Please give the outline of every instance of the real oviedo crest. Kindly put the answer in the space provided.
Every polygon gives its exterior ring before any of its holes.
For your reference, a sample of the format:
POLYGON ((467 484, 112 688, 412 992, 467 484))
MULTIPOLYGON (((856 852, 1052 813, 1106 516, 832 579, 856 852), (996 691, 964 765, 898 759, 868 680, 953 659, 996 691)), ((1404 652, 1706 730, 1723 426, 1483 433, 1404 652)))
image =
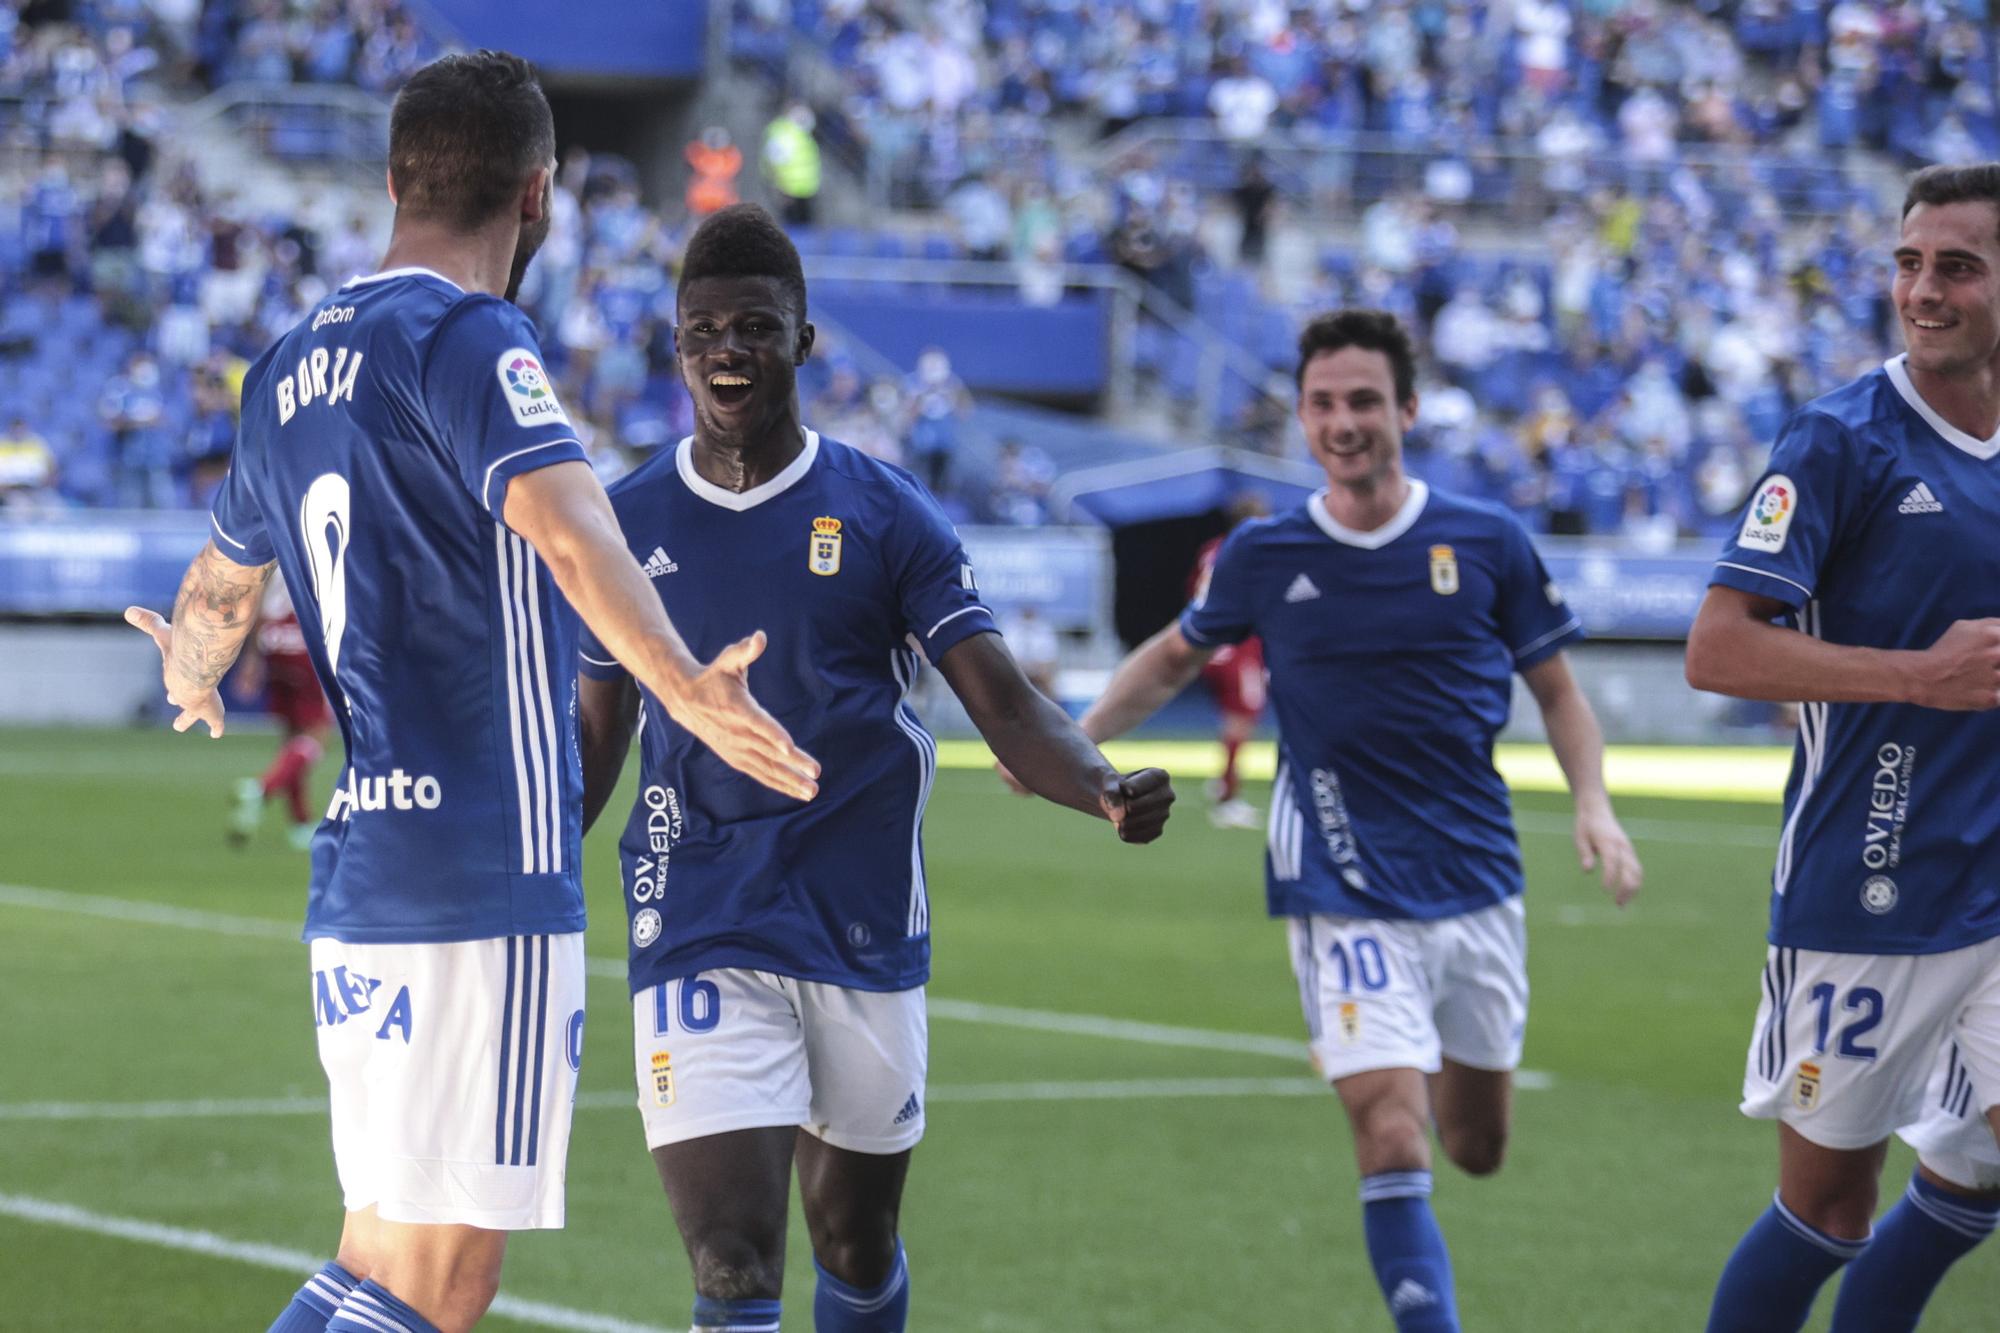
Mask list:
POLYGON ((1452 546, 1440 544, 1429 549, 1431 586, 1436 594, 1448 596, 1455 594, 1460 587, 1459 568, 1452 546))
POLYGON ((841 568, 842 524, 840 519, 829 517, 813 518, 809 552, 809 568, 815 575, 830 576, 837 574, 841 568))

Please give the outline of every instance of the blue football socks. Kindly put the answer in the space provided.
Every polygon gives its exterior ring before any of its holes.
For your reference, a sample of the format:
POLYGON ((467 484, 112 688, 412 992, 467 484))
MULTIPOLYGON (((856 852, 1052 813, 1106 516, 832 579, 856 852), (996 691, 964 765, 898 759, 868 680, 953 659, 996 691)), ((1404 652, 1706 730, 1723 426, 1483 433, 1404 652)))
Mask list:
POLYGON ((323 1333, 341 1303, 358 1283, 338 1262, 329 1262, 303 1285, 286 1308, 269 1328, 268 1333, 323 1333))
POLYGON ((1359 1184, 1368 1254, 1398 1333, 1456 1333, 1459 1328, 1449 1254, 1429 1203, 1433 1179, 1429 1171, 1386 1172, 1366 1177, 1359 1184))
POLYGON ((371 1279, 362 1282, 348 1294, 327 1327, 328 1333, 440 1333, 433 1324, 382 1286, 371 1279))
POLYGON ((815 1262, 817 1277, 814 1304, 814 1325, 817 1333, 903 1333, 907 1322, 910 1289, 906 1256, 899 1238, 893 1267, 883 1282, 871 1289, 857 1288, 839 1279, 815 1262))
POLYGON ((1706 1333, 1797 1333, 1807 1319, 1818 1290, 1831 1275, 1863 1252, 1869 1240, 1845 1240, 1830 1236, 1799 1219, 1774 1194, 1773 1203, 1741 1239, 1724 1270, 1716 1290, 1706 1333))
POLYGON ((1952 1264, 1975 1247, 2000 1224, 2000 1201, 1978 1200, 1949 1192, 1914 1174, 1903 1198, 1878 1224, 1868 1248, 1845 1273, 1834 1310, 1832 1333, 1905 1333, 1916 1328, 1926 1302, 1952 1264))
POLYGON ((693 1308, 693 1333, 780 1333, 781 1300, 773 1299, 752 1299, 726 1300, 698 1296, 693 1308))

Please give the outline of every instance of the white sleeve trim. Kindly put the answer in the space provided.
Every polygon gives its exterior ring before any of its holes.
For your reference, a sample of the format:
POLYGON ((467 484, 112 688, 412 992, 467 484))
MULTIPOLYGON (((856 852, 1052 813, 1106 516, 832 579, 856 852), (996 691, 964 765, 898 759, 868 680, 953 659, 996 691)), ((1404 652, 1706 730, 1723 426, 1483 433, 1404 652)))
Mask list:
POLYGON ((934 638, 940 629, 952 621, 965 615, 977 612, 983 612, 991 616, 990 610, 982 604, 964 608, 945 617, 930 628, 925 635, 926 640, 934 638))
POLYGON ((1176 618, 1176 623, 1184 637, 1199 646, 1208 647, 1222 647, 1225 641, 1211 638, 1193 627, 1188 621, 1186 611, 1176 618))
POLYGON ((213 513, 210 514, 211 525, 216 533, 229 543, 247 554, 249 549, 246 544, 234 538, 221 528, 213 513))
POLYGON ((1740 570, 1784 583, 1797 589, 1809 599, 1814 597, 1812 590, 1785 576, 1754 567, 1727 561, 1717 561, 1717 567, 1740 570))
POLYGON ((547 441, 514 451, 498 459, 487 468, 482 489, 482 502, 490 511, 490 489, 494 474, 497 469, 513 459, 532 452, 565 444, 574 444, 581 448, 580 440, 570 437, 562 439, 547 441))
POLYGON ((580 651, 579 656, 583 661, 595 666, 610 668, 623 665, 615 660, 600 660, 580 651))
POLYGON ((1539 649, 1573 631, 1581 629, 1581 624, 1578 616, 1572 615, 1564 624, 1514 651, 1514 656, 1517 660, 1531 654, 1539 649))

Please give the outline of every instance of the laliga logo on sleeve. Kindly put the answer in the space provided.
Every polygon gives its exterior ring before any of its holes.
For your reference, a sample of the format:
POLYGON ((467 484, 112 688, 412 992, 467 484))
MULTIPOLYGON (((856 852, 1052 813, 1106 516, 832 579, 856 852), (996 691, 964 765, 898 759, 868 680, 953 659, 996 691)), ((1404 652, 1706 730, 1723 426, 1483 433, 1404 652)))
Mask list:
POLYGON ((527 348, 515 348, 502 353, 497 364, 497 374, 517 424, 527 427, 558 423, 569 426, 569 419, 555 396, 553 385, 538 356, 527 348))
POLYGON ((1797 511, 1798 498, 1796 485, 1786 476, 1779 474, 1770 477, 1761 485, 1752 500, 1738 539, 1738 546, 1767 553, 1774 553, 1783 550, 1791 522, 1797 511))

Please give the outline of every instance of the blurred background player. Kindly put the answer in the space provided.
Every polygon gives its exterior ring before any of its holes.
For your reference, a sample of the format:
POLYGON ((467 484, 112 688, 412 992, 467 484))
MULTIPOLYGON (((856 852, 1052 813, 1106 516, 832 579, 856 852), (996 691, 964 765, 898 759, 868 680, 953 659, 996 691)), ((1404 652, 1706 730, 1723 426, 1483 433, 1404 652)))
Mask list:
MULTIPOLYGON (((1240 795, 1238 760, 1241 747, 1251 738, 1266 703, 1266 675, 1261 642, 1253 635, 1238 643, 1219 646, 1201 670, 1201 678, 1213 695, 1220 715, 1219 737, 1224 757, 1223 772, 1207 786, 1211 802, 1210 821, 1219 827, 1256 828, 1260 813, 1240 795)), ((1227 535, 1246 520, 1268 516, 1269 506, 1261 495, 1247 491, 1233 498, 1225 509, 1226 532, 1204 544, 1198 553, 1189 588, 1190 601, 1202 598, 1227 535)))
POLYGON ((382 270, 333 290, 249 370, 236 449, 210 518, 212 536, 184 577, 171 624, 136 606, 126 616, 159 644, 176 730, 225 722, 217 685, 240 651, 273 565, 282 566, 345 740, 348 769, 315 839, 307 913, 319 1054, 329 1082, 334 1155, 346 1209, 336 1257, 299 1290, 272 1333, 463 1332, 493 1301, 510 1231, 561 1226, 570 1115, 581 1055, 584 991, 580 794, 573 714, 576 613, 666 701, 671 715, 726 759, 803 800, 817 768, 749 697, 743 678, 762 641, 730 644, 706 670, 689 655, 622 543, 605 497, 546 374, 532 324, 510 301, 549 228, 555 144, 551 111, 530 67, 514 55, 484 51, 435 61, 406 83, 390 115, 388 185, 397 210, 382 270))
POLYGON ((321 757, 332 716, 312 664, 307 641, 281 575, 274 573, 267 584, 255 625, 237 667, 237 682, 246 693, 261 694, 267 708, 283 729, 283 739, 273 760, 260 779, 244 778, 238 784, 228 835, 233 845, 246 846, 260 823, 265 804, 273 795, 284 794, 290 818, 289 840, 301 851, 309 848, 318 823, 307 802, 312 767, 321 757))
POLYGON ((613 486, 613 504, 633 552, 697 652, 761 620, 773 638, 757 674, 760 693, 827 761, 820 798, 808 806, 735 777, 658 712, 658 703, 586 635, 581 699, 587 815, 594 817, 612 792, 643 708, 640 787, 620 847, 630 924, 635 1060, 646 1138, 694 1271, 696 1333, 757 1333, 778 1328, 793 1162, 818 1274, 812 1320, 820 1333, 895 1333, 905 1327, 911 1287, 898 1224, 910 1154, 925 1130, 930 925, 920 826, 937 763, 935 744, 906 702, 924 660, 939 669, 995 753, 1046 799, 1113 822, 1121 841, 1147 843, 1160 835, 1174 794, 1160 769, 1121 775, 1016 666, 976 588, 958 535, 915 478, 802 426, 795 375, 814 347, 801 262, 793 244, 758 205, 720 210, 692 236, 678 282, 677 359, 696 404, 696 431, 613 486))
POLYGON ((1080 725, 1099 744, 1131 730, 1188 685, 1218 645, 1262 637, 1281 734, 1265 861, 1269 912, 1286 923, 1315 1065, 1339 1095, 1353 1131, 1368 1252, 1387 1307, 1400 1333, 1459 1329, 1450 1257, 1430 1207, 1432 1125, 1448 1157, 1473 1176, 1500 1167, 1511 1127, 1512 1070, 1518 1065, 1527 1014, 1523 874, 1506 785, 1492 765, 1493 741, 1509 715, 1513 674, 1525 677, 1575 800, 1574 842, 1585 870, 1601 867, 1604 887, 1621 907, 1638 891, 1642 870, 1602 784, 1602 733, 1561 652, 1583 634, 1518 522, 1497 506, 1438 493, 1402 472, 1402 436, 1417 417, 1413 346, 1398 320, 1383 311, 1344 310, 1312 320, 1299 339, 1297 418, 1329 484, 1294 512, 1241 525, 1224 544, 1201 597, 1124 661, 1080 725))
POLYGON ((1714 1333, 1784 1333, 1802 1327, 1824 1280, 1847 1265, 1832 1319, 1838 1333, 1911 1329, 1944 1271, 2000 1221, 2000 1191, 1971 1192, 1938 1170, 1919 1169, 1902 1201, 1870 1233, 1888 1136, 1925 1112, 1925 1090, 1940 1049, 1950 1043, 1964 1086, 1948 1095, 2000 1127, 2000 702, 2000 620, 1992 619, 2000 490, 2000 163, 1919 172, 1906 193, 1890 298, 1908 351, 1789 418, 1735 538, 1723 551, 1690 634, 1685 670, 1690 685, 1750 699, 1804 701, 1774 872, 1764 989, 1743 1082, 1743 1113, 1779 1121, 1779 1185, 1771 1206, 1742 1238, 1720 1277, 1707 1327, 1714 1333))

